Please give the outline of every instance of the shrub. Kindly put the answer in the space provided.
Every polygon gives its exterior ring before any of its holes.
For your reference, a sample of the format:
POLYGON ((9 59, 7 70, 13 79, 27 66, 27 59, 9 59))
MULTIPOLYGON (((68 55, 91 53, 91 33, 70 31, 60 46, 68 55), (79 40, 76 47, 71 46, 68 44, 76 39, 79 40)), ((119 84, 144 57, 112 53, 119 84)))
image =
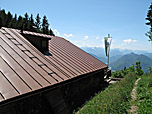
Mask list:
POLYGON ((123 78, 123 76, 121 71, 116 71, 114 72, 113 72, 111 77, 116 78, 123 78))
POLYGON ((149 73, 152 73, 152 67, 147 68, 149 69, 149 73))
MULTIPOLYGON (((140 61, 136 62, 136 63, 135 67, 134 64, 128 68, 127 69, 125 66, 123 70, 120 70, 113 72, 111 77, 114 78, 124 78, 127 74, 132 73, 136 73, 136 75, 140 76, 144 74, 144 73, 140 64, 140 61)), ((149 72, 152 73, 152 69, 150 66, 149 68, 149 72)))
POLYGON ((144 73, 140 64, 140 61, 139 61, 137 62, 136 63, 135 68, 136 66, 135 73, 139 76, 143 75, 143 73, 144 73))

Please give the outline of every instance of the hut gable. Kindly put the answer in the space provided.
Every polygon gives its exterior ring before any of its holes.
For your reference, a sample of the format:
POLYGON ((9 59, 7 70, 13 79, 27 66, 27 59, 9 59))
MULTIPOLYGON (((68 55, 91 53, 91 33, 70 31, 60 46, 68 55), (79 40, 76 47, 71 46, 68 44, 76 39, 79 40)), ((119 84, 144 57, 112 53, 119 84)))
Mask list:
POLYGON ((18 30, 10 28, 6 28, 2 27, 0 30, 0 106, 6 103, 27 97, 33 94, 40 93, 43 91, 47 91, 51 88, 55 88, 61 86, 66 83, 90 74, 93 73, 98 72, 102 70, 107 68, 107 65, 98 60, 82 50, 63 38, 31 32, 25 31, 22 33, 18 30))

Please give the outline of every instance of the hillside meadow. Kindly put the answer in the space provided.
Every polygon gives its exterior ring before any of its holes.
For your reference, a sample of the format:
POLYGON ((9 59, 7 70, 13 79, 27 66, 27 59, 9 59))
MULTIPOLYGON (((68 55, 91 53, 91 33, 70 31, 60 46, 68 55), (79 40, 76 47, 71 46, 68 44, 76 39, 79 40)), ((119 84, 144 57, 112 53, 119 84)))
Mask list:
POLYGON ((136 109, 138 113, 139 114, 151 114, 152 110, 152 73, 150 73, 144 74, 140 76, 135 73, 128 72, 130 73, 126 74, 122 80, 113 84, 108 86, 105 90, 100 92, 94 96, 91 100, 86 102, 83 106, 84 107, 79 108, 78 111, 74 111, 73 114, 125 114, 130 113, 129 111, 133 105, 137 106, 138 108, 136 109), (134 87, 135 81, 139 78, 141 78, 138 83, 137 86, 136 90, 137 90, 136 96, 137 98, 136 100, 132 102, 131 93, 134 87))
POLYGON ((134 86, 135 80, 136 82, 137 77, 135 73, 128 73, 121 81, 109 86, 109 87, 99 93, 89 101, 81 108, 80 108, 78 112, 74 112, 74 114, 121 114, 126 113, 130 106, 129 101, 131 100, 131 96, 130 94, 134 86))

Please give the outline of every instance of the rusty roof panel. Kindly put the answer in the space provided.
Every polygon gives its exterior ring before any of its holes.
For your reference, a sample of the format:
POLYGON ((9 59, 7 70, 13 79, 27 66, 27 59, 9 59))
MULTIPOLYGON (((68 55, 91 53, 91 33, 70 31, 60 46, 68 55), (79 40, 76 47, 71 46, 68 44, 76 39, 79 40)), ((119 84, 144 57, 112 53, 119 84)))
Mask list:
MULTIPOLYGON (((7 76, 7 78, 17 90, 18 91, 20 92, 18 93, 23 93, 31 91, 30 90, 30 89, 27 84, 20 75, 17 74, 16 71, 14 71, 10 65, 9 66, 8 62, 5 61, 4 58, 6 59, 8 58, 3 57, 5 58, 1 57, 1 62, 0 66, 1 72, 2 73, 6 76, 7 76)), ((1 56, 3 56, 2 54, 1 56)), ((11 62, 10 60, 9 62, 11 62)))
MULTIPOLYGON (((23 61, 17 61, 19 58, 14 59, 10 54, 9 56, 7 51, 6 53, 6 49, 5 51, 0 45, 1 49, 0 47, 1 56, 5 59, 3 61, 7 64, 4 64, 5 68, 5 70, 3 66, 0 68, 4 70, 2 71, 8 73, 7 70, 10 69, 10 73, 9 75, 13 74, 21 79, 21 81, 24 81, 25 85, 29 87, 32 91, 32 89, 37 89, 41 86, 37 83, 36 83, 32 76, 29 74, 27 70, 29 70, 24 68, 20 65, 22 65, 25 64, 21 62, 23 61)), ((14 79, 13 77, 14 81, 17 81, 14 79)), ((21 91, 23 90, 21 87, 21 91)))
POLYGON ((89 64, 86 64, 85 58, 84 60, 81 56, 80 54, 79 56, 79 52, 75 49, 73 51, 72 46, 68 46, 67 44, 62 45, 64 44, 60 45, 59 43, 59 46, 63 47, 61 48, 66 48, 65 51, 65 52, 69 57, 74 58, 73 61, 79 64, 77 65, 80 65, 79 68, 83 67, 82 68, 83 70, 87 72, 87 71, 91 69, 92 71, 93 69, 92 70, 91 67, 88 62, 87 63, 89 64))
POLYGON ((20 30, 2 27, 0 30, 0 80, 0 102, 2 102, 8 99, 30 92, 56 84, 70 79, 81 75, 105 68, 107 68, 107 65, 106 65, 85 52, 71 43, 64 39, 59 37, 56 37, 48 35, 26 31, 23 31, 24 34, 32 35, 47 38, 52 38, 49 42, 49 50, 51 54, 50 56, 45 56, 37 49, 25 38, 22 36, 20 30))
MULTIPOLYGON (((50 59, 54 58, 53 57, 57 60, 59 60, 63 61, 63 62, 59 64, 65 66, 65 67, 69 69, 66 71, 72 72, 76 75, 73 76, 76 76, 91 72, 107 67, 107 65, 106 65, 100 61, 90 55, 79 48, 73 45, 73 44, 66 40, 62 38, 58 37, 52 37, 52 38, 49 42, 49 49, 50 53, 54 56, 50 56, 50 59), (66 66, 70 66, 68 67, 66 67, 66 66)), ((72 76, 72 74, 71 73, 71 78, 72 76)))
MULTIPOLYGON (((25 50, 25 48, 20 48, 22 47, 13 45, 13 43, 3 36, 5 38, 3 40, 6 42, 2 44, 6 44, 7 43, 13 50, 14 48, 14 52, 17 52, 15 53, 19 55, 17 56, 21 56, 18 58, 22 58, 30 67, 31 65, 31 71, 33 69, 34 70, 42 76, 45 76, 47 74, 43 72, 43 71, 38 65, 34 64, 34 62, 30 59, 28 54, 27 54, 28 52, 29 51, 25 50), (28 55, 28 56, 24 56, 26 55, 28 55), (38 69, 38 71, 35 70, 38 69), (22 50, 24 49, 24 51, 22 50)), ((43 78, 46 80, 48 79, 43 78)), ((43 82, 42 79, 41 81, 43 82)))
POLYGON ((62 69, 62 67, 59 67, 61 66, 55 63, 51 60, 49 60, 43 55, 42 54, 42 53, 35 48, 33 46, 31 49, 31 44, 20 34, 16 33, 18 32, 14 30, 10 30, 19 36, 20 43, 21 42, 25 44, 24 47, 26 47, 27 50, 31 50, 29 51, 41 61, 49 67, 51 71, 58 72, 58 76, 59 74, 62 78, 64 80, 68 79, 66 75, 67 75, 62 69))
MULTIPOLYGON (((85 71, 82 70, 84 69, 81 69, 83 67, 76 65, 79 63, 75 63, 72 58, 68 58, 65 56, 68 56, 64 53, 60 53, 63 52, 57 49, 53 49, 56 47, 48 47, 52 49, 49 50, 53 52, 51 53, 55 53, 65 61, 67 62, 64 62, 68 65, 71 65, 71 71, 73 71, 73 69, 74 69, 81 74, 83 74, 84 73, 85 75, 85 71), (80 67, 80 70, 79 68, 80 67)), ((52 44, 52 46, 53 46, 53 45, 52 44)))
POLYGON ((13 96, 17 96, 19 93, 14 86, 13 84, 12 86, 12 84, 7 77, 8 76, 5 76, 0 70, 0 78, 1 76, 0 83, 0 101, 4 99, 5 99, 9 98, 13 96))

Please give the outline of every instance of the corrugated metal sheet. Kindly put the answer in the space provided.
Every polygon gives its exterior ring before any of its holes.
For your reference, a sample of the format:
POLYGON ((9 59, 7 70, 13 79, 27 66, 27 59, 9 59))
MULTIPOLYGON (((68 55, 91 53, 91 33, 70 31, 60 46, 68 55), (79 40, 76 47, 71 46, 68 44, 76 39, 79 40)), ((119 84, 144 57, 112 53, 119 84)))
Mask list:
POLYGON ((33 35, 39 36, 52 39, 49 42, 49 50, 51 54, 50 56, 45 56, 38 50, 28 41, 21 35, 19 30, 17 30, 9 28, 1 28, 0 31, 0 102, 4 101, 11 98, 18 96, 40 89, 59 83, 70 79, 78 76, 98 70, 108 67, 106 65, 85 52, 80 49, 71 43, 64 39, 63 38, 46 35, 41 34, 37 33, 24 31, 23 33, 33 35))
MULTIPOLYGON (((27 31, 23 31, 23 34, 33 35, 42 37, 47 38, 51 38, 52 36, 40 33, 38 33, 27 31)), ((21 33, 20 30, 16 30, 20 33, 21 33)))
POLYGON ((103 68, 107 67, 106 65, 92 56, 85 52, 68 41, 62 38, 58 37, 52 37, 52 38, 49 43, 49 50, 52 55, 53 56, 46 56, 49 60, 53 60, 54 62, 59 64, 64 70, 64 71, 68 72, 68 76, 73 77, 81 75, 95 71, 103 68))

